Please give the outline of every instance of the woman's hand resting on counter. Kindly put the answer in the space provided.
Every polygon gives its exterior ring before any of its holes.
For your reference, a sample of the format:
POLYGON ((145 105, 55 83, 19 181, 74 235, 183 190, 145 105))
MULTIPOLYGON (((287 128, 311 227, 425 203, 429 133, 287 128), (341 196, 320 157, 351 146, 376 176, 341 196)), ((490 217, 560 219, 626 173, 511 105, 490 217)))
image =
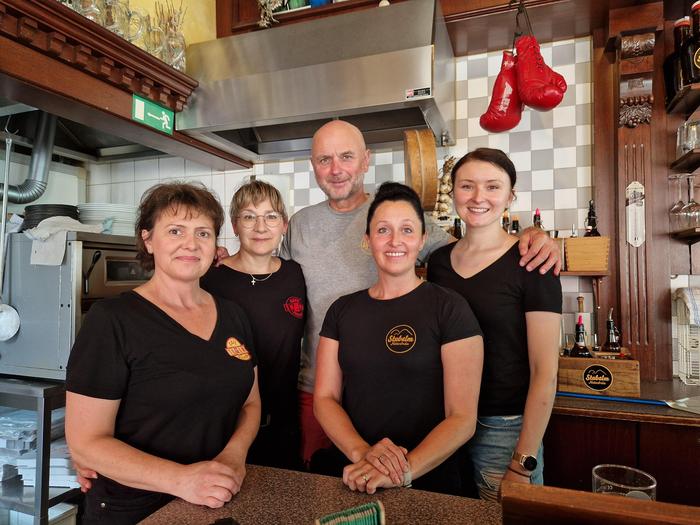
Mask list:
POLYGON ((190 503, 206 506, 212 508, 220 508, 240 491, 244 475, 230 467, 218 461, 204 461, 193 464, 182 466, 177 477, 173 482, 173 486, 170 493, 190 503))
POLYGON ((351 490, 355 490, 369 494, 374 494, 377 488, 390 488, 402 486, 402 481, 396 484, 389 476, 382 473, 366 460, 363 459, 358 462, 346 466, 343 471, 343 483, 348 486, 351 490))
POLYGON ((397 485, 402 485, 404 475, 409 469, 409 464, 407 458, 408 450, 404 447, 399 446, 393 443, 389 438, 385 437, 368 449, 364 455, 363 459, 369 463, 382 474, 389 477, 397 485))

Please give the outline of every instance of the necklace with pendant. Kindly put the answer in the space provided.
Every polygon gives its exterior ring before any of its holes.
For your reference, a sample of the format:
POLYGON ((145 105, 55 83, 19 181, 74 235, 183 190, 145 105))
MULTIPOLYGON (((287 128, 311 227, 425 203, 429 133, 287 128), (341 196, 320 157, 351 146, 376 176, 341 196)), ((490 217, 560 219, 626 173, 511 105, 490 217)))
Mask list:
POLYGON ((265 277, 263 278, 256 278, 253 274, 249 274, 251 278, 251 285, 253 286, 258 282, 263 282, 267 280, 272 276, 274 272, 272 272, 265 277))

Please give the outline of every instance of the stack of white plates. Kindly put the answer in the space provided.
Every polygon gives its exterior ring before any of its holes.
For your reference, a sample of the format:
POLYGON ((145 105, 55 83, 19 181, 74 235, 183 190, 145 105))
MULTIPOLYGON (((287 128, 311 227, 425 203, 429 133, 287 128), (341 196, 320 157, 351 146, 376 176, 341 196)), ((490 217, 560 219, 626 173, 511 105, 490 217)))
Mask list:
POLYGON ((111 219, 111 231, 106 232, 118 235, 126 235, 133 236, 137 210, 136 206, 130 205, 103 203, 82 203, 78 205, 80 213, 80 221, 85 224, 101 224, 108 225, 107 220, 111 219))

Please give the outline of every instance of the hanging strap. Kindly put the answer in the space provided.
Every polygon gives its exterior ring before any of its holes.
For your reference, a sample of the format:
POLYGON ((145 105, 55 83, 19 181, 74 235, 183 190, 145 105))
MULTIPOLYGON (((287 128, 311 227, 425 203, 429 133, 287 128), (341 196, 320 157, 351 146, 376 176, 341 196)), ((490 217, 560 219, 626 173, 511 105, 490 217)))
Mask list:
POLYGON ((528 34, 534 36, 530 19, 523 0, 510 0, 509 7, 512 7, 517 1, 516 24, 516 28, 514 34, 512 49, 515 50, 515 40, 524 34, 528 34))

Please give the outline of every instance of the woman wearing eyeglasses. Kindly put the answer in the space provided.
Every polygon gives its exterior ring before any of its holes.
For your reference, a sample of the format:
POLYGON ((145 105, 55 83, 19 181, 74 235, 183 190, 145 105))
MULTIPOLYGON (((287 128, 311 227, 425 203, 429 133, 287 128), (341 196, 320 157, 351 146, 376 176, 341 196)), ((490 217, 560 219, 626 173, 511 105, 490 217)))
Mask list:
POLYGON ((219 266, 211 268, 201 280, 201 287, 213 294, 237 302, 245 311, 251 324, 258 360, 260 394, 262 401, 261 428, 247 456, 250 463, 286 468, 300 468, 297 379, 299 370, 300 348, 305 316, 306 290, 302 271, 297 263, 274 256, 289 223, 282 197, 275 187, 262 181, 254 180, 242 186, 235 194, 231 202, 230 215, 234 232, 240 239, 240 248, 237 253, 220 261, 219 266))

